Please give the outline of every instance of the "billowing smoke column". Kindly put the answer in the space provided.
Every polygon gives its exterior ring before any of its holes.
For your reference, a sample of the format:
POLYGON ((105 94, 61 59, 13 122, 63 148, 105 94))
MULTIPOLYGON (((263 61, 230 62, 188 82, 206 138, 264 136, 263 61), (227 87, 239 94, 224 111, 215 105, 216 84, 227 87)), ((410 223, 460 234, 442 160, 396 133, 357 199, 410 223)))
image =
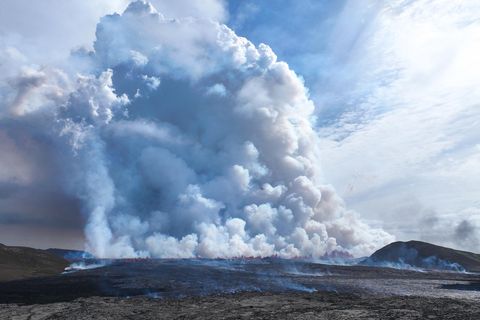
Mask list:
POLYGON ((74 72, 50 68, 24 69, 22 75, 10 85, 18 87, 2 112, 4 119, 42 135, 49 141, 48 151, 59 167, 56 172, 65 190, 81 199, 88 221, 86 227, 87 249, 101 257, 157 257, 164 258, 266 256, 296 257, 301 256, 321 257, 336 250, 362 256, 393 239, 384 231, 370 228, 349 211, 331 187, 321 185, 320 162, 317 137, 312 127, 311 118, 314 106, 301 79, 263 43, 257 47, 225 26, 212 21, 191 19, 167 20, 148 3, 138 1, 131 4, 122 15, 105 16, 98 25, 93 52, 77 51, 71 59, 80 67, 74 72), (76 71, 82 74, 71 80, 76 71))

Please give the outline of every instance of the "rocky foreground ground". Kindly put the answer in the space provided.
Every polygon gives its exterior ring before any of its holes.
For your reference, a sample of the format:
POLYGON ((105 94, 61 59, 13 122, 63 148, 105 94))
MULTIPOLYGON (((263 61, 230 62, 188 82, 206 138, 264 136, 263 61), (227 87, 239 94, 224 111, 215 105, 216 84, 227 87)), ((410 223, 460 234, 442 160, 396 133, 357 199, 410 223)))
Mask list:
POLYGON ((318 292, 314 293, 245 293, 211 296, 199 298, 192 298, 160 300, 146 297, 124 298, 92 297, 79 299, 69 302, 35 305, 1 305, 0 310, 0 319, 36 320, 45 319, 73 319, 77 320, 104 319, 333 319, 349 319, 353 320, 364 319, 444 319, 475 320, 480 319, 480 301, 439 298, 417 297, 378 297, 318 292))
POLYGON ((36 320, 57 319, 350 319, 460 319, 480 319, 480 275, 471 273, 433 272, 421 270, 401 270, 363 266, 334 266, 302 261, 264 260, 235 260, 231 261, 203 260, 151 260, 147 261, 114 261, 104 267, 50 277, 20 280, 0 283, 0 319, 36 320))

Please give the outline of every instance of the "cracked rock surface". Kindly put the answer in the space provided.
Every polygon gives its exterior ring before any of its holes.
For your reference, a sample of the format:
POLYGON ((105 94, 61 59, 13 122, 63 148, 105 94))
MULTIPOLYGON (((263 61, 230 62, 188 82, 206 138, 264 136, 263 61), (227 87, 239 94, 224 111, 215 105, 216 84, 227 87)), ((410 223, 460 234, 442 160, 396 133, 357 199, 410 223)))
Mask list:
POLYGON ((478 274, 401 270, 361 266, 333 266, 304 261, 261 260, 235 261, 188 261, 182 260, 149 261, 116 261, 104 267, 51 277, 12 281, 0 283, 0 319, 36 320, 59 319, 353 319, 441 319, 480 320, 480 278, 478 274))
POLYGON ((318 293, 244 293, 196 298, 189 298, 169 300, 161 300, 143 297, 127 298, 118 298, 98 297, 82 298, 69 302, 25 306, 11 305, 1 305, 0 310, 0 319, 35 320, 58 319, 179 319, 353 319, 457 319, 461 320, 474 319, 480 319, 480 307, 477 301, 462 301, 453 299, 416 297, 378 297, 316 292, 318 293))

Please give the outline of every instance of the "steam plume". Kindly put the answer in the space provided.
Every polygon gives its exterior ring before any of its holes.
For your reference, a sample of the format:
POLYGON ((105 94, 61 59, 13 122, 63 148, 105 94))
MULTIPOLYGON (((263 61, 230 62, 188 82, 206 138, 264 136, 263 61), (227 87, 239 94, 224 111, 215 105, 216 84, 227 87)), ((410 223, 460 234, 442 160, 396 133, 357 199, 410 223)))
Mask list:
POLYGON ((9 90, 18 94, 6 98, 2 109, 2 122, 20 126, 32 136, 40 132, 49 142, 50 152, 59 166, 57 173, 65 192, 82 199, 83 209, 88 219, 86 227, 87 249, 101 257, 167 257, 306 256, 319 257, 337 250, 363 255, 392 240, 391 236, 360 221, 355 213, 348 210, 332 188, 322 184, 318 139, 312 127, 313 104, 301 79, 263 43, 257 47, 225 26, 213 21, 189 18, 177 20, 167 20, 149 3, 138 1, 129 5, 124 13, 105 16, 98 24, 93 52, 78 51, 72 58, 81 68, 72 72, 49 67, 23 72, 16 82, 9 81, 9 90))

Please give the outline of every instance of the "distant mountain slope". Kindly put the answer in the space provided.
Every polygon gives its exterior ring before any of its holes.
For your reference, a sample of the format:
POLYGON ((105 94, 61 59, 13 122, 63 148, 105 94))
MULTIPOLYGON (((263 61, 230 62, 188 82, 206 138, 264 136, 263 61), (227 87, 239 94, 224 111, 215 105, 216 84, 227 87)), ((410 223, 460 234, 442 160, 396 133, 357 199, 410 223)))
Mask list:
POLYGON ((95 257, 91 254, 87 252, 78 250, 73 250, 54 248, 48 248, 50 249, 46 249, 46 251, 55 255, 63 258, 69 261, 76 261, 86 259, 94 259, 95 257))
POLYGON ((69 264, 67 260, 44 250, 35 249, 26 247, 11 247, 0 244, 0 281, 6 281, 26 278, 38 276, 47 276, 61 273, 69 264))
POLYGON ((419 268, 445 270, 476 272, 480 272, 480 255, 475 253, 457 250, 428 243, 419 241, 409 241, 407 242, 394 242, 380 249, 374 253, 368 258, 364 260, 361 264, 389 265, 398 266, 405 265, 419 268))

